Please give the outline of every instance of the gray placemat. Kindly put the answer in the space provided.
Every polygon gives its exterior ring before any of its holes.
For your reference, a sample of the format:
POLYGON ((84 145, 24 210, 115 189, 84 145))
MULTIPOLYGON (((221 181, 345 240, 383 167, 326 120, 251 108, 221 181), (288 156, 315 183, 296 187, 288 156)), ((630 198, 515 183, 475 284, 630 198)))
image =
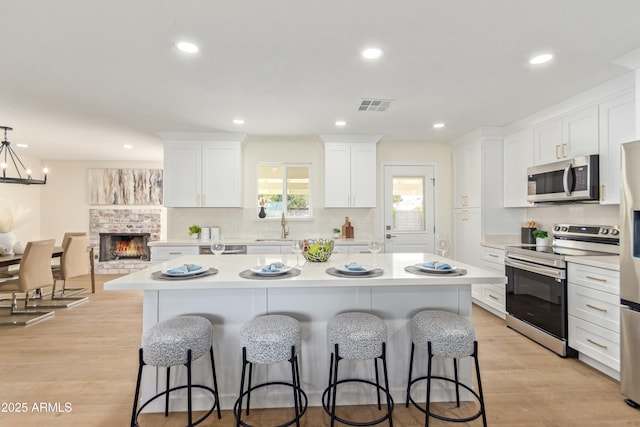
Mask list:
POLYGON ((259 280, 270 280, 283 279, 288 278, 295 277, 301 274, 301 270, 297 268, 292 268, 292 269, 283 274, 275 275, 271 275, 267 276, 254 273, 250 270, 245 270, 239 273, 239 276, 243 278, 259 280))
POLYGON ((467 274, 467 271, 465 269, 457 268, 453 269, 448 272, 444 273, 434 273, 422 270, 414 266, 408 266, 403 269, 406 271, 413 274, 423 275, 433 277, 449 277, 462 276, 467 274))
POLYGON ((327 274, 338 277, 345 278, 369 278, 382 276, 384 274, 384 270, 380 268, 376 268, 370 272, 368 272, 365 274, 346 274, 341 272, 334 267, 330 267, 325 270, 327 274))
POLYGON ((151 273, 151 278, 158 280, 189 280, 214 275, 218 273, 218 270, 214 268, 210 268, 205 272, 189 276, 172 276, 162 273, 162 271, 158 271, 151 273))

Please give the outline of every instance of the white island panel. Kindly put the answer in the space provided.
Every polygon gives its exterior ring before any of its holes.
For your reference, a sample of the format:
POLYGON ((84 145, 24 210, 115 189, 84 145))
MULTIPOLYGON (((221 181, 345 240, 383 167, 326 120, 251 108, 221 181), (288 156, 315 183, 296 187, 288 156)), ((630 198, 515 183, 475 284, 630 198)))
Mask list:
MULTIPOLYGON (((230 409, 238 394, 241 368, 241 349, 239 331, 242 324, 261 314, 287 314, 301 321, 303 332, 300 367, 303 387, 308 395, 310 405, 318 406, 327 381, 329 356, 326 340, 326 323, 336 313, 353 310, 371 312, 381 317, 388 325, 389 339, 387 344, 390 384, 395 401, 403 403, 407 378, 410 344, 408 322, 412 315, 423 309, 443 309, 471 318, 471 283, 504 283, 504 275, 457 263, 456 267, 467 269, 467 274, 462 276, 434 275, 427 276, 411 274, 403 270, 406 266, 433 260, 453 262, 430 254, 380 254, 376 260, 385 269, 384 276, 372 278, 345 278, 331 276, 324 271, 329 267, 354 261, 368 265, 373 258, 365 254, 334 254, 327 263, 306 263, 299 276, 287 279, 257 280, 240 278, 239 272, 251 267, 277 261, 295 266, 295 255, 240 255, 222 258, 218 275, 182 281, 165 281, 151 279, 151 272, 185 263, 215 266, 215 258, 210 255, 187 256, 104 283, 107 290, 144 290, 143 331, 160 321, 182 314, 202 315, 210 319, 214 326, 214 349, 222 407, 230 409)), ((254 382, 289 378, 289 364, 285 363, 254 370, 254 382)), ((146 368, 142 395, 148 397, 164 388, 164 369, 155 370, 146 368)), ((252 407, 290 406, 290 390, 270 391, 267 398, 252 398, 252 407)), ((373 378, 373 362, 346 362, 344 371, 373 378)), ((209 381, 208 357, 194 363, 194 383, 209 381)), ((347 393, 341 397, 341 404, 367 403, 360 393, 347 393)), ((460 376, 467 384, 471 384, 471 364, 466 362, 460 366, 460 376)), ((209 404, 207 397, 194 392, 194 408, 203 409, 209 404)), ((417 352, 415 370, 422 375, 426 368, 426 356, 417 352)), ((439 400, 452 400, 453 393, 436 386, 434 397, 439 400)), ((182 369, 172 369, 172 384, 186 380, 182 369)), ((451 368, 440 362, 433 366, 436 372, 451 372, 451 368)), ((185 410, 184 399, 174 399, 173 408, 185 410)), ((161 411, 163 406, 157 405, 149 410, 161 411)), ((425 395, 418 387, 416 396, 425 395)))

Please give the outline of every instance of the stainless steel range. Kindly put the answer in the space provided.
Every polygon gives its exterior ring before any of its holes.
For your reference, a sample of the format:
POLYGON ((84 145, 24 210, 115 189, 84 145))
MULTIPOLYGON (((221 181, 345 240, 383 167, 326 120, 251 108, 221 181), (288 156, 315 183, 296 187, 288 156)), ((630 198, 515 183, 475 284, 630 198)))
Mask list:
POLYGON ((617 226, 607 226, 556 224, 553 228, 552 245, 544 247, 532 245, 526 246, 508 246, 505 251, 506 275, 508 279, 506 295, 507 326, 521 333, 562 356, 572 356, 577 353, 568 346, 567 281, 567 272, 566 263, 571 257, 601 255, 619 255, 619 230, 617 226))

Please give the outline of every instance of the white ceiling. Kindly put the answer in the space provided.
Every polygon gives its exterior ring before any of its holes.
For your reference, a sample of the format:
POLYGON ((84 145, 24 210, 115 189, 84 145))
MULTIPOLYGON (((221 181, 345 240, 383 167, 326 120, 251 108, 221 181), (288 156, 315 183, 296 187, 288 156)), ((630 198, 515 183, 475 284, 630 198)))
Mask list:
POLYGON ((385 141, 449 141, 480 126, 503 126, 629 71, 611 61, 640 46, 640 0, 327 0, 321 1, 285 0, 0 0, 0 124, 13 127, 8 140, 30 144, 28 149, 15 149, 26 156, 47 159, 162 159, 162 144, 156 132, 238 132, 263 136, 306 136, 327 133, 382 134, 385 141), (394 99, 387 112, 358 112, 357 108, 363 98, 394 99), (531 55, 550 50, 556 57, 548 65, 533 67, 526 62, 531 55), (192 57, 176 50, 173 43, 185 39, 200 45, 200 52, 192 57), (376 62, 362 60, 360 50, 375 45, 384 49, 384 56, 376 62), (231 122, 234 117, 244 117, 246 124, 238 127, 231 122), (435 130, 431 125, 439 120, 447 123, 445 129, 435 130), (335 120, 347 120, 347 127, 335 128, 335 120), (122 144, 134 144, 134 150, 123 150, 122 144))

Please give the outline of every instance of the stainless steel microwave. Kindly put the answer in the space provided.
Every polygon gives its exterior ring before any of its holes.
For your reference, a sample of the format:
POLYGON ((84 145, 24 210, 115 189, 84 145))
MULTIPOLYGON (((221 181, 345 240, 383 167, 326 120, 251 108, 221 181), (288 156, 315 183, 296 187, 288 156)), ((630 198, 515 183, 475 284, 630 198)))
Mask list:
POLYGON ((599 155, 590 155, 548 164, 531 167, 527 169, 528 177, 528 189, 527 202, 559 202, 582 201, 597 201, 599 197, 599 155))

